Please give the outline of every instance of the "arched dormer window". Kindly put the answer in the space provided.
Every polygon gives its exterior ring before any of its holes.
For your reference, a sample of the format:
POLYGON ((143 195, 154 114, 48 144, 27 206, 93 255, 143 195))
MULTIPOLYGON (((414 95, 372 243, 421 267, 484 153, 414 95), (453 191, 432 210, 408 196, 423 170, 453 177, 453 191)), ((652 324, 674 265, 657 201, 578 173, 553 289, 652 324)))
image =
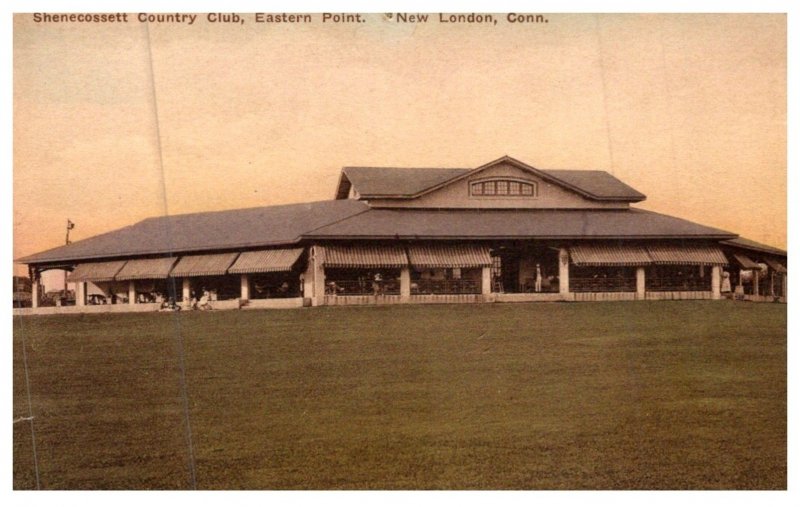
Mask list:
POLYGON ((494 178, 470 182, 470 195, 478 197, 498 197, 521 198, 534 198, 538 196, 538 184, 532 181, 504 178, 494 178))

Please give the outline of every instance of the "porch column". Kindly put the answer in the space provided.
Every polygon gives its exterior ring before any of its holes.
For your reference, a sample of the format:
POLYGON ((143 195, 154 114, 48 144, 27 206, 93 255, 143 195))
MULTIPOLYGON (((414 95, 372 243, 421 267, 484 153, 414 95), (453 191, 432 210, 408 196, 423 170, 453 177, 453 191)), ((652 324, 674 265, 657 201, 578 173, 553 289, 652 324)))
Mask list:
POLYGON ((491 266, 482 266, 482 274, 481 291, 482 295, 488 295, 492 293, 492 287, 491 266))
POLYGON ((305 272, 303 274, 303 281, 302 285, 303 297, 309 299, 314 298, 314 282, 313 278, 314 274, 313 263, 313 258, 311 253, 309 249, 309 256, 305 272))
POLYGON ((190 280, 187 276, 182 279, 182 299, 184 303, 188 303, 191 298, 191 285, 190 280))
POLYGON ((570 294, 569 287, 569 255, 566 248, 560 248, 559 253, 559 289, 560 295, 566 299, 569 299, 570 294))
POLYGON ((720 290, 721 290, 720 283, 721 285, 721 267, 717 265, 712 266, 711 279, 711 285, 712 299, 716 300, 721 298, 720 290))
POLYGON ((636 267, 636 298, 644 300, 646 296, 645 291, 645 267, 636 267))
POLYGON ((311 247, 311 260, 313 272, 313 287, 312 306, 318 306, 324 304, 325 290, 325 277, 323 261, 324 250, 319 246, 316 245, 311 247))
POLYGON ((408 300, 411 295, 411 285, 410 268, 407 266, 401 268, 400 275, 400 292, 401 300, 408 300))
POLYGON ((77 282, 75 285, 75 290, 76 306, 86 306, 86 282, 77 282))
POLYGON ((249 300, 249 278, 247 274, 241 274, 240 281, 240 299, 245 301, 249 300))
POLYGON ((32 299, 31 304, 32 308, 38 308, 39 304, 39 274, 37 270, 34 269, 30 271, 30 276, 32 283, 32 299))
POLYGON ((756 296, 760 295, 759 287, 760 277, 760 270, 754 269, 753 272, 753 295, 756 296))
POLYGON ((137 303, 136 302, 136 293, 135 280, 131 280, 129 281, 128 292, 128 303, 132 305, 137 303))
POLYGON ((779 276, 781 276, 781 282, 782 280, 781 287, 782 291, 781 295, 785 300, 787 297, 787 273, 783 273, 779 276))

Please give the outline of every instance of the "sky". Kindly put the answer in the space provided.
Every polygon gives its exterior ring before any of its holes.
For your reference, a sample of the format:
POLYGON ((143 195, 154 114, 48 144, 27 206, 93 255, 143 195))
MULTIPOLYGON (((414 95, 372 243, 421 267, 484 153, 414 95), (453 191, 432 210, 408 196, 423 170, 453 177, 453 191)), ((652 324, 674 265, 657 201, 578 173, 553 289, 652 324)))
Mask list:
POLYGON ((318 16, 308 25, 254 23, 253 15, 243 15, 245 24, 213 24, 200 15, 194 24, 139 23, 132 13, 127 24, 35 23, 31 14, 16 14, 13 23, 13 258, 63 245, 67 218, 77 224, 70 237, 77 240, 129 225, 151 216, 332 199, 342 166, 476 167, 507 154, 541 169, 604 169, 649 197, 635 206, 735 232, 746 238, 784 248, 787 240, 786 79, 786 16, 781 14, 633 14, 629 15, 549 14, 547 24, 510 24, 499 14, 497 25, 463 24, 404 24, 384 15, 364 15, 365 23, 323 24, 318 16))

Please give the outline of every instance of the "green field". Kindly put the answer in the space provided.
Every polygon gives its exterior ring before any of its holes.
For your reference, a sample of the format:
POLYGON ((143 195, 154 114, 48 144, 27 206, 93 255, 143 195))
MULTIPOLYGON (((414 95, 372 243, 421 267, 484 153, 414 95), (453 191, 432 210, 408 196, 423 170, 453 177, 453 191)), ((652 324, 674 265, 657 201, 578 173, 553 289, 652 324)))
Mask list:
MULTIPOLYGON (((36 447, 42 489, 189 488, 191 481, 178 350, 182 337, 197 488, 208 489, 781 489, 787 488, 786 305, 698 301, 686 302, 561 303, 319 308, 282 311, 240 311, 169 314, 88 315, 14 318, 14 419, 28 416, 22 345, 26 342, 36 447)), ((30 422, 14 423, 14 488, 36 488, 30 422)))

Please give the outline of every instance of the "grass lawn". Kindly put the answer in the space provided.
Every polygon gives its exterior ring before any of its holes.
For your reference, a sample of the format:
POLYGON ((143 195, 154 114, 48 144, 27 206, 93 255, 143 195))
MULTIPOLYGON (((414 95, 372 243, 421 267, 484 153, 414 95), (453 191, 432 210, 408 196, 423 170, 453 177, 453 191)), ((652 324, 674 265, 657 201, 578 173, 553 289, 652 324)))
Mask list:
MULTIPOLYGON (((182 337, 197 488, 206 489, 781 489, 787 488, 786 305, 706 301, 395 306, 165 314, 80 315, 14 318, 14 419, 28 416, 22 348, 24 336, 28 358, 35 439, 42 489, 189 488, 191 480, 178 349, 182 337)), ((14 423, 14 488, 35 488, 30 422, 14 423)))

